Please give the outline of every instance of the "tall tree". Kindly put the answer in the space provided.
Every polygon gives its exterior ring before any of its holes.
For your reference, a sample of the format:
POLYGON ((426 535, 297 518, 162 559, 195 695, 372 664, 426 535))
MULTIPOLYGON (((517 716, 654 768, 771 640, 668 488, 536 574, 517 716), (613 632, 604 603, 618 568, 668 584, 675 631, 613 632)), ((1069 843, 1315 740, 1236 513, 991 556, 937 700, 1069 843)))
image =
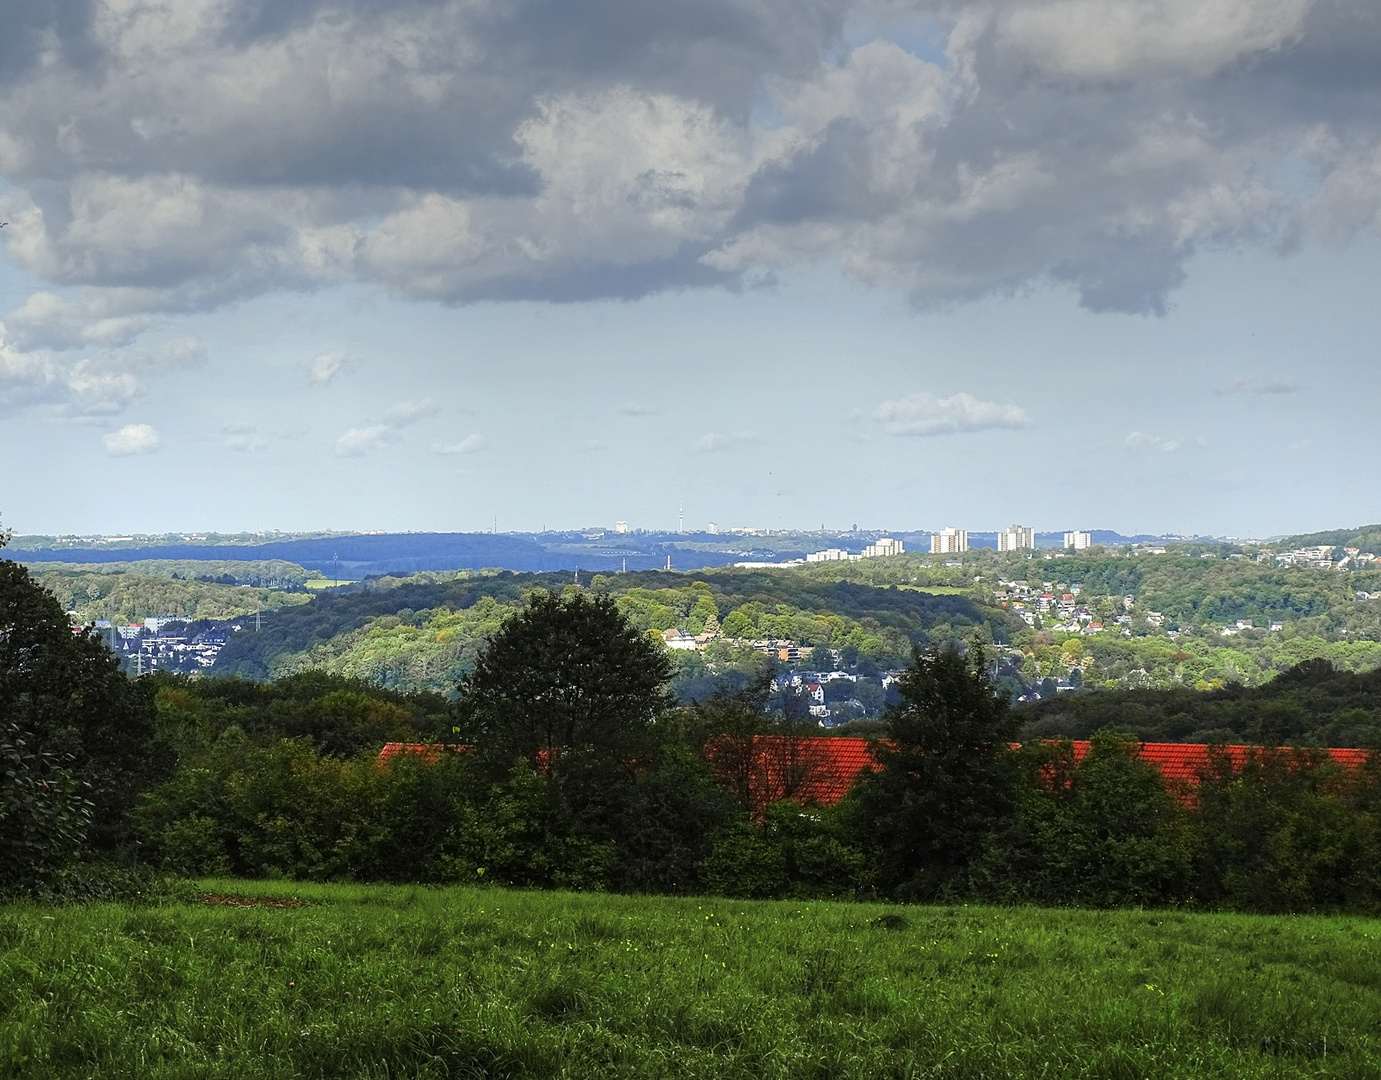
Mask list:
POLYGON ((54 596, 35 583, 23 565, 0 559, 0 716, 27 751, 69 769, 77 780, 89 786, 88 796, 94 805, 93 843, 102 848, 114 848, 129 836, 127 817, 140 790, 163 776, 168 764, 153 746, 154 714, 151 684, 130 682, 119 670, 118 662, 93 631, 75 631, 54 596))
POLYGON ((965 654, 947 649, 918 650, 898 686, 901 701, 886 711, 886 740, 875 745, 874 755, 882 770, 864 776, 854 794, 855 815, 862 839, 875 851, 881 885, 906 898, 933 898, 962 887, 965 872, 983 850, 989 838, 1013 813, 1016 760, 1009 748, 1017 727, 1007 702, 990 683, 984 649, 975 641, 965 654))
POLYGON ((497 780, 520 759, 544 774, 562 778, 575 804, 597 798, 601 784, 632 778, 638 764, 655 746, 655 727, 672 703, 666 687, 673 668, 662 647, 628 624, 610 597, 576 592, 563 596, 539 592, 490 639, 473 672, 461 682, 458 731, 476 751, 482 766, 497 780))

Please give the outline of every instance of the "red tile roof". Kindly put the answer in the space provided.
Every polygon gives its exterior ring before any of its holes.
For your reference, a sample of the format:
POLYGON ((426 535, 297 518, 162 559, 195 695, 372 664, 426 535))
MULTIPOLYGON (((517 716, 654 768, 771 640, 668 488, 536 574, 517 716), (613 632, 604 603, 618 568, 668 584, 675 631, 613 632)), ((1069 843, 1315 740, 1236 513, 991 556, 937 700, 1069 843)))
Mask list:
MULTIPOLYGON (((835 804, 846 794, 861 770, 874 765, 870 750, 872 739, 817 737, 795 739, 779 736, 759 736, 754 742, 754 763, 749 801, 756 808, 789 796, 802 803, 835 804)), ((1139 743, 1138 757, 1158 767, 1170 788, 1184 795, 1198 786, 1201 776, 1209 770, 1211 761, 1207 744, 1139 743)), ((1235 745, 1223 747, 1235 773, 1241 770, 1251 754, 1291 753, 1288 748, 1264 748, 1235 745)), ((1333 760, 1347 767, 1358 767, 1367 761, 1367 750, 1335 748, 1326 751, 1333 760)), ((1092 745, 1087 741, 1072 742, 1076 761, 1082 761, 1092 745)), ((710 754, 712 764, 716 764, 714 753, 710 754)))
MULTIPOLYGON (((746 786, 749 804, 756 810, 788 796, 803 804, 833 805, 844 797, 862 770, 876 767, 871 751, 873 739, 813 736, 803 737, 761 735, 748 739, 723 738, 710 741, 705 750, 708 761, 724 779, 746 786)), ((1206 744, 1139 743, 1138 757, 1157 766, 1171 789, 1188 798, 1211 767, 1210 749, 1206 744)), ((464 753, 469 747, 458 745, 389 742, 381 750, 377 759, 381 766, 399 752, 417 756, 429 764, 437 762, 443 749, 464 753)), ((1234 745, 1223 748, 1234 772, 1240 771, 1251 755, 1271 755, 1291 752, 1286 748, 1265 748, 1234 745)), ((1334 747, 1326 752, 1335 761, 1347 767, 1360 767, 1369 758, 1366 750, 1334 747)), ((1092 745, 1087 741, 1077 740, 1072 743, 1075 761, 1082 761, 1092 745)))

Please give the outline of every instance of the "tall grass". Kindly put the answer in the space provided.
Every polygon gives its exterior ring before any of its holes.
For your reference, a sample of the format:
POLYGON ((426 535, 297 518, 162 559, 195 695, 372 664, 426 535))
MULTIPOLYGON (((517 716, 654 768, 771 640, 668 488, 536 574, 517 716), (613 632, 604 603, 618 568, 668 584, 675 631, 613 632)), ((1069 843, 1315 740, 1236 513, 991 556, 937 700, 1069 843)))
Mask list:
POLYGON ((674 899, 549 893, 222 881, 202 883, 206 892, 301 898, 296 908, 233 908, 184 903, 150 906, 0 906, 0 1075, 31 1077, 247 1078, 294 1077, 702 1077, 725 1078, 972 1077, 1381 1077, 1381 923, 1360 918, 1272 917, 674 899))

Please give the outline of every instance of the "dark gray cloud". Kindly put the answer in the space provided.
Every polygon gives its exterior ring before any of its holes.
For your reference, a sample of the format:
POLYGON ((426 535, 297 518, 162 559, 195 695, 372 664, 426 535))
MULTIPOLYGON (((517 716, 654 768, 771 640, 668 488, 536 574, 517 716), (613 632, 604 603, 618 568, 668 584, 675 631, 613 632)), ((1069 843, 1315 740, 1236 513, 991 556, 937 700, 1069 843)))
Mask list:
POLYGON ((856 0, 211 0, 15 0, 0 49, 0 205, 9 257, 45 286, 5 320, 7 401, 67 386, 83 349, 101 371, 167 316, 269 291, 361 282, 411 297, 458 304, 483 299, 583 300, 723 284, 806 261, 835 260, 849 276, 904 291, 919 305, 952 303, 1050 280, 1070 284, 1092 310, 1161 312, 1196 251, 1258 244, 1283 249, 1377 227, 1381 196, 1381 17, 1369 0, 1001 0, 980 4, 856 0), (888 26, 911 26, 932 24, 946 54, 925 59, 886 39, 888 26), (847 26, 879 27, 877 40, 844 41, 847 26))

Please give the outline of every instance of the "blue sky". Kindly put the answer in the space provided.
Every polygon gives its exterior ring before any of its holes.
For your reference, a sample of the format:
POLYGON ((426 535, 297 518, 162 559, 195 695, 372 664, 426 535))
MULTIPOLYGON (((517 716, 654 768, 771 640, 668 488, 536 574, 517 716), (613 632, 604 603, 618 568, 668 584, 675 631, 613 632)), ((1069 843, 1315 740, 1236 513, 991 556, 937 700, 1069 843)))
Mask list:
POLYGON ((597 524, 669 529, 683 504, 688 525, 995 529, 1009 524, 1260 536, 1378 520, 1378 482, 1367 451, 1378 395, 1381 169, 1377 20, 1366 5, 1295 0, 1059 0, 973 5, 680 1, 638 26, 614 0, 569 4, 561 35, 541 2, 485 22, 460 3, 255 5, 237 0, 142 5, 33 5, 31 31, 0 54, 0 201, 6 245, 0 259, 0 514, 19 532, 114 532, 186 529, 530 529, 597 524))

